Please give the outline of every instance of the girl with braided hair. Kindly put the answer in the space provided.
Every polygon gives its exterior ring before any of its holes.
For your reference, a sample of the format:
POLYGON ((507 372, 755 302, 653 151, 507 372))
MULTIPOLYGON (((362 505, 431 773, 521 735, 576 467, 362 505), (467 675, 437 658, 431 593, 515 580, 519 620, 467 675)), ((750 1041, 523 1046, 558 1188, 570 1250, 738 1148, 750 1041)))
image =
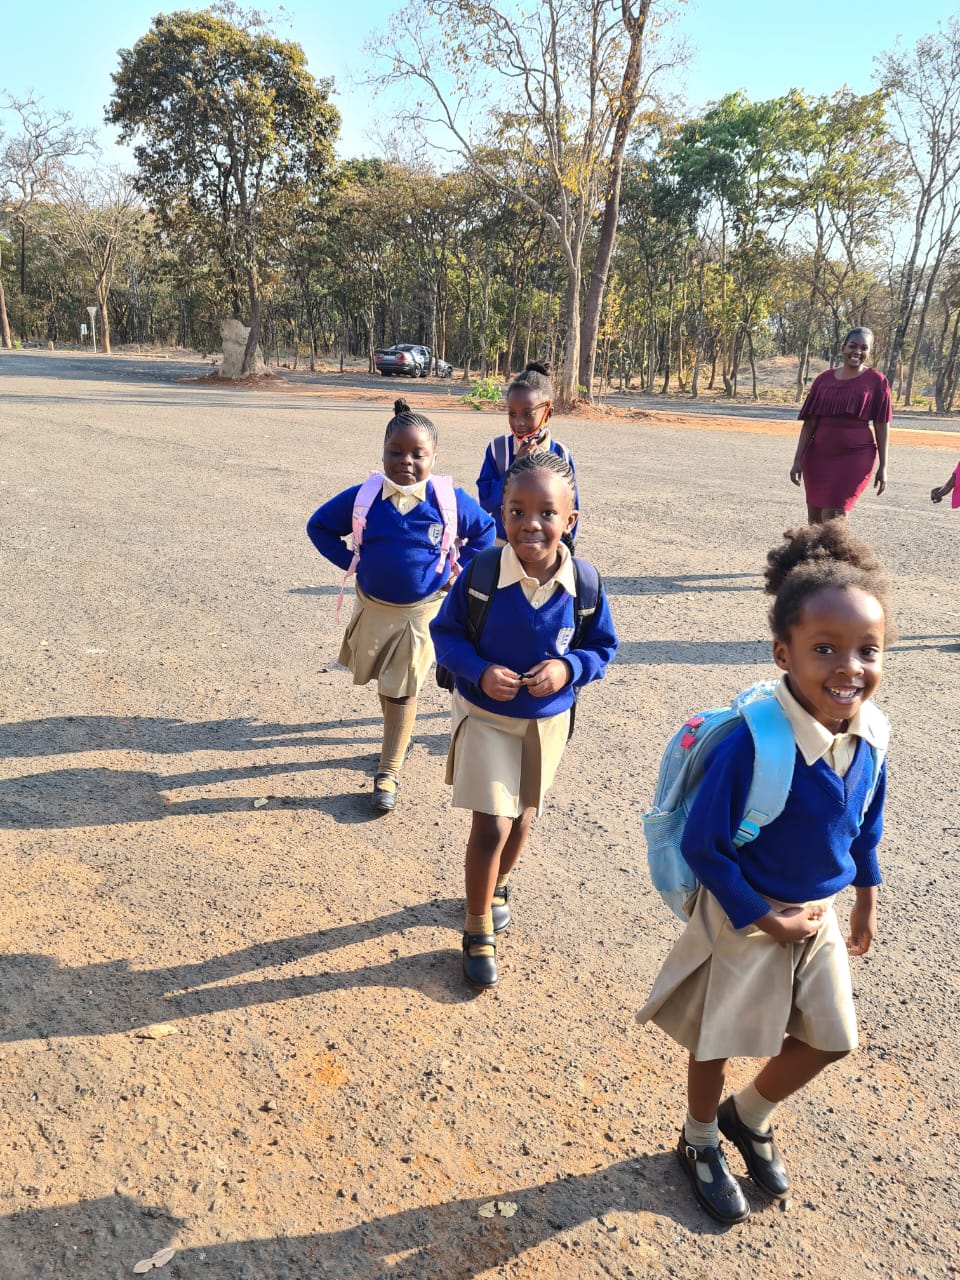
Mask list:
POLYGON ((465 565, 495 538, 493 521, 469 494, 442 478, 431 479, 437 445, 437 431, 430 419, 414 411, 399 397, 384 435, 382 474, 373 472, 366 485, 353 485, 324 504, 310 518, 306 530, 317 551, 349 574, 356 567, 356 597, 354 610, 343 639, 338 660, 353 673, 354 685, 377 681, 384 721, 383 741, 372 797, 373 808, 390 813, 396 806, 400 770, 413 732, 418 692, 435 655, 428 628, 452 579, 458 558, 465 565), (445 508, 443 496, 447 491, 455 502, 455 512, 445 508), (371 497, 362 511, 357 503, 366 490, 371 497), (343 540, 353 532, 353 547, 343 540))
POLYGON ((551 437, 548 424, 552 415, 554 394, 547 367, 537 362, 529 362, 522 373, 515 377, 509 387, 506 398, 509 432, 490 440, 476 484, 480 505, 495 519, 497 540, 502 543, 507 540, 501 514, 505 476, 515 460, 533 453, 552 453, 560 457, 568 464, 574 479, 575 526, 564 537, 565 545, 573 549, 580 504, 572 455, 566 446, 551 437))
POLYGON ((569 735, 574 698, 581 687, 602 677, 618 645, 609 609, 593 567, 574 560, 561 538, 573 529, 576 518, 573 471, 563 458, 548 452, 527 454, 517 459, 504 478, 502 519, 508 543, 500 550, 483 553, 497 561, 481 630, 472 627, 466 573, 456 582, 431 626, 438 661, 455 676, 447 781, 453 785, 453 806, 472 810, 472 824, 465 857, 466 917, 462 943, 462 967, 467 984, 480 991, 497 983, 496 937, 511 921, 508 879, 525 847, 534 815, 539 814, 569 735), (578 582, 590 574, 596 583, 596 601, 590 615, 577 621, 578 582))
POLYGON ((786 532, 785 542, 767 553, 766 591, 774 597, 770 615, 773 660, 783 674, 773 694, 796 746, 792 779, 784 810, 747 843, 737 840, 755 770, 753 738, 743 721, 705 756, 703 784, 694 797, 684 829, 681 850, 700 883, 694 900, 685 905, 691 920, 668 957, 637 1020, 653 1022, 688 1050, 688 1110, 676 1150, 697 1201, 716 1219, 727 1224, 745 1219, 750 1210, 720 1151, 720 1132, 739 1149, 751 1179, 770 1196, 783 1198, 790 1183, 769 1122, 777 1105, 858 1045, 848 958, 866 954, 877 931, 878 859, 886 780, 885 755, 890 726, 871 700, 881 681, 885 643, 891 638, 885 584, 873 549, 849 535, 845 521, 835 520, 786 532), (769 1059, 752 1082, 721 1103, 728 1058, 742 1055, 769 1059), (855 894, 845 946, 833 905, 837 893, 852 884, 855 894))

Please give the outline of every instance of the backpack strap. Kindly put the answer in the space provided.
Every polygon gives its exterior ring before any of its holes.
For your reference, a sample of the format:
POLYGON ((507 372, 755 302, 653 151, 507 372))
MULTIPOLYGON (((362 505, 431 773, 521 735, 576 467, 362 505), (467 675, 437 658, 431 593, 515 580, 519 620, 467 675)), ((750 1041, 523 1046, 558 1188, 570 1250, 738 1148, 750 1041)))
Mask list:
POLYGON ((770 823, 783 812, 792 784, 796 760, 796 741, 785 713, 776 698, 769 696, 745 703, 740 708, 740 714, 750 730, 754 747, 754 768, 743 817, 734 840, 738 848, 758 837, 760 828, 770 823))
POLYGON ((492 453, 495 466, 500 476, 504 476, 510 465, 509 451, 509 444, 511 437, 506 434, 495 438, 491 442, 492 453))
POLYGON ((479 648, 479 643, 499 577, 502 548, 495 546, 482 549, 470 563, 466 571, 465 585, 467 601, 467 628, 468 638, 475 648, 479 648))
POLYGON ((440 544, 440 553, 436 569, 437 574, 441 572, 448 557, 451 577, 455 577, 460 573, 459 555, 460 540, 457 535, 458 523, 458 512, 456 494, 452 476, 430 476, 429 483, 433 488, 442 516, 443 528, 440 544))
POLYGON ((866 743, 870 749, 871 771, 871 778, 860 819, 862 823, 876 793, 883 767, 889 743, 890 729, 889 722, 883 712, 874 705, 872 701, 867 701, 861 710, 861 715, 870 729, 874 741, 866 743))
POLYGON ((336 605, 336 621, 339 626, 342 603, 346 584, 356 571, 359 560, 368 511, 370 507, 382 490, 384 477, 381 471, 372 470, 359 489, 354 501, 352 516, 352 559, 343 579, 336 605))
POLYGON ((574 571, 575 587, 575 599, 574 603, 575 617, 574 633, 569 646, 574 649, 579 648, 587 621, 596 611, 598 607, 602 588, 601 578, 598 571, 592 563, 575 557, 571 557, 574 571))

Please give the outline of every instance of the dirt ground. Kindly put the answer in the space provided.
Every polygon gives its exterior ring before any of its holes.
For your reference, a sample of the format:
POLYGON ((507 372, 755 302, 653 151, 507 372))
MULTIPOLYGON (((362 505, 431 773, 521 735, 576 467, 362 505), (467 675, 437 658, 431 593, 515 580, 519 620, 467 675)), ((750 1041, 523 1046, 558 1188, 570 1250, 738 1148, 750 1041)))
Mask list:
MULTIPOLYGON (((894 722, 880 939, 854 970, 863 1046, 779 1110, 778 1131, 795 1187, 783 1210, 745 1184, 754 1216, 725 1232, 693 1205, 672 1151, 684 1106, 683 1056, 667 1038, 632 1018, 679 926, 648 885, 640 825, 665 737, 689 713, 772 673, 759 571, 767 547, 803 510, 787 476, 795 427, 676 418, 564 419, 556 431, 576 455, 585 511, 579 549, 602 569, 622 641, 609 677, 582 697, 576 733, 515 884, 515 922, 501 944, 501 984, 474 997, 458 974, 465 814, 451 811, 441 769, 448 734, 445 694, 427 686, 398 811, 381 819, 367 806, 378 740, 377 699, 335 666, 337 572, 313 552, 302 527, 317 504, 376 465, 393 384, 374 402, 200 388, 162 378, 112 376, 108 365, 0 355, 0 559, 7 606, 0 618, 0 836, 4 900, 0 921, 0 1278, 121 1278, 155 1254, 163 1277, 235 1280, 713 1277, 942 1277, 960 1273, 956 1168, 960 946, 951 903, 960 866, 960 610, 955 548, 960 515, 927 498, 960 457, 960 436, 894 437, 889 493, 862 499, 854 523, 879 546, 893 580, 899 630, 879 700, 894 722)), ((455 407, 438 411, 442 467, 470 486, 497 419, 455 407)))

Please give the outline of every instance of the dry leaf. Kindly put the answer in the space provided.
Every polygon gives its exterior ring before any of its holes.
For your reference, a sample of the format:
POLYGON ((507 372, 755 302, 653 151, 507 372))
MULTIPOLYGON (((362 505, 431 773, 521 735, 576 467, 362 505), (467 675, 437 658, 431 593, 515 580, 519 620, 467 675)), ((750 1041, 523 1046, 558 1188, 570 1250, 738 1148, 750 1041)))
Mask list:
POLYGON ((505 1218, 510 1218, 515 1215, 518 1209, 518 1205, 514 1202, 504 1201, 496 1201, 498 1213, 505 1218))
POLYGON ((478 1210, 478 1216, 488 1218, 492 1218, 496 1212, 496 1202, 491 1201, 481 1206, 478 1210))
POLYGON ((154 1266, 153 1258, 149 1258, 137 1262, 132 1269, 134 1274, 140 1275, 145 1274, 153 1270, 154 1266))
POLYGON ((253 807, 256 809, 262 808, 268 804, 268 798, 258 798, 253 800, 253 807))
POLYGON ((179 1028, 171 1024, 152 1024, 136 1032, 136 1037, 142 1039, 157 1040, 165 1038, 179 1033, 179 1028))
POLYGON ((152 1260, 155 1268, 161 1268, 171 1261, 175 1255, 176 1251, 174 1248, 166 1248, 156 1252, 152 1260))

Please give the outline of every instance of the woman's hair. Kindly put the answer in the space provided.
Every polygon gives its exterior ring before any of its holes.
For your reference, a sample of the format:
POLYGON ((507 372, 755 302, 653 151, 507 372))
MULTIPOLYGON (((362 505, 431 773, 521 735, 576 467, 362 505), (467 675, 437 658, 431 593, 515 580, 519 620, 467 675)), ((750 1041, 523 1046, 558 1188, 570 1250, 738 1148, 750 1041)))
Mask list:
POLYGON ((848 331, 841 344, 841 348, 845 347, 853 335, 858 334, 863 334, 867 342, 868 347, 872 348, 874 344, 874 337, 873 332, 870 328, 863 326, 856 326, 848 331))
POLYGON ((409 428, 416 428, 425 431, 430 437, 435 447, 438 443, 437 429, 431 420, 424 415, 413 411, 403 398, 397 398, 394 403, 394 417, 390 419, 385 429, 384 444, 397 432, 409 428))
POLYGON ((554 397, 554 393, 547 366, 541 363, 531 361, 527 363, 525 369, 513 379, 508 388, 507 396, 514 390, 528 390, 542 393, 552 401, 554 397))
POLYGON ((508 488, 512 480, 520 475, 541 470, 549 471, 563 478, 569 487, 575 507, 576 501, 576 488, 574 474, 568 462, 561 456, 551 452, 543 451, 520 456, 515 460, 506 473, 503 484, 503 499, 505 503, 508 488))
POLYGON ((775 597, 768 616, 775 639, 786 641, 793 626, 799 621, 806 601, 813 595, 826 588, 859 588, 876 598, 887 616, 889 612, 887 594, 888 588, 879 559, 870 545, 850 535, 845 519, 834 519, 821 524, 786 530, 783 544, 768 551, 764 590, 775 597))

